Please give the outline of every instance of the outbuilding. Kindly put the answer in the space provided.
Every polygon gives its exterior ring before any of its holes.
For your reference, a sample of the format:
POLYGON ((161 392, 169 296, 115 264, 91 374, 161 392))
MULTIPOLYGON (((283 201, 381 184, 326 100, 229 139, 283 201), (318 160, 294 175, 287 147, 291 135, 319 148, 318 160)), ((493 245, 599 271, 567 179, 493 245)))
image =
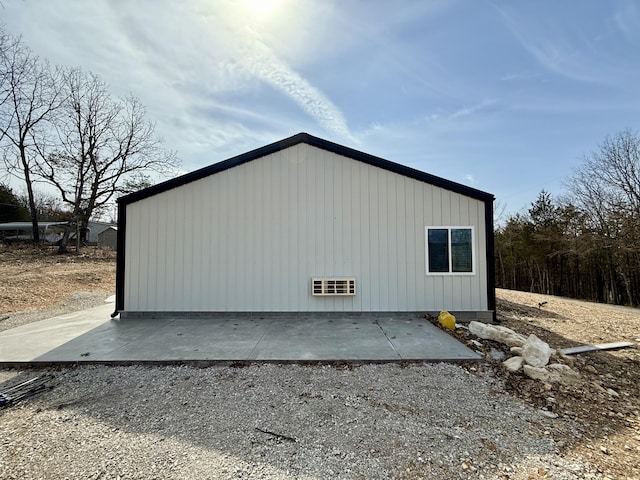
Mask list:
POLYGON ((111 226, 97 234, 97 246, 104 248, 109 248, 113 250, 117 250, 117 226, 111 226))
MULTIPOLYGON (((99 245, 99 238, 102 233, 115 227, 116 225, 112 223, 103 222, 95 221, 88 221, 87 228, 84 237, 86 245, 94 246, 99 245)), ((107 233, 106 235, 111 237, 112 233, 107 233)))
POLYGON ((336 312, 358 314, 401 312, 433 313, 447 309, 464 318, 492 321, 495 309, 493 218, 493 195, 304 133, 299 134, 118 199, 118 250, 115 311, 123 318, 150 318, 180 316, 211 316, 235 313, 301 313, 336 312))

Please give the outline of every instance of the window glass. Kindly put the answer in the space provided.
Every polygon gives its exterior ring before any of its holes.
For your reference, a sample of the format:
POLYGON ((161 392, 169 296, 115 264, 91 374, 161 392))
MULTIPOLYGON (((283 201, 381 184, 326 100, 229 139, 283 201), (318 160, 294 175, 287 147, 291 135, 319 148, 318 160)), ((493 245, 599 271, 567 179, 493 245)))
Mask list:
POLYGON ((455 229, 451 228, 451 242, 452 272, 472 272, 472 240, 471 229, 466 228, 462 229, 455 229))
POLYGON ((462 274, 467 273, 473 273, 473 229, 470 227, 427 227, 427 274, 438 273, 458 273, 462 274))
POLYGON ((429 272, 449 272, 448 229, 428 229, 428 260, 429 272))

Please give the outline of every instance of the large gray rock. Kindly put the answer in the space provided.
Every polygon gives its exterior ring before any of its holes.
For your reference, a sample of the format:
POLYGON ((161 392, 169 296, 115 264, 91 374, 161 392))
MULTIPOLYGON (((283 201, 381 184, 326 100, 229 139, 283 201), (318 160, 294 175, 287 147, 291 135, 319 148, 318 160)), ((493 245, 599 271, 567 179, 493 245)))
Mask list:
POLYGON ((549 383, 559 383, 567 385, 574 385, 580 382, 580 375, 569 367, 562 364, 550 364, 545 367, 536 367, 524 364, 523 367, 524 374, 530 378, 549 383))
POLYGON ((473 321, 469 323, 469 331, 480 338, 492 340, 511 346, 517 346, 519 347, 524 345, 526 341, 525 337, 510 329, 502 326, 483 323, 481 322, 473 321))
POLYGON ((530 334, 522 348, 522 356, 526 364, 536 367, 543 367, 548 364, 551 356, 555 353, 554 349, 550 348, 548 344, 540 339, 536 335, 530 334))

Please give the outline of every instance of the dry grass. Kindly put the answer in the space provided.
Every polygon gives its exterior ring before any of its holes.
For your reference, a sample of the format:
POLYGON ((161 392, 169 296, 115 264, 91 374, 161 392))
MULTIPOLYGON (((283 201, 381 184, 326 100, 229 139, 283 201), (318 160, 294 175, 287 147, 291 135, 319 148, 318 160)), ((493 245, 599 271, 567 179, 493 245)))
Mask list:
POLYGON ((97 292, 104 293, 107 297, 115 292, 115 251, 88 247, 77 253, 58 255, 55 247, 11 246, 0 244, 0 314, 10 313, 51 307, 69 295, 78 291, 97 292))

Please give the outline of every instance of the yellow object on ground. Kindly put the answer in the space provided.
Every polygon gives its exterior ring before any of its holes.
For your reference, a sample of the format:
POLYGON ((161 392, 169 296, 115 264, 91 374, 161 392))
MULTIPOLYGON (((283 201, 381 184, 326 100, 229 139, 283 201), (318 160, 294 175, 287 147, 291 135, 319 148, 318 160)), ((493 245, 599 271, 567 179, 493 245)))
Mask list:
POLYGON ((441 311, 438 317, 438 320, 442 327, 446 329, 455 329, 456 324, 456 320, 454 315, 453 315, 447 311, 441 311))

